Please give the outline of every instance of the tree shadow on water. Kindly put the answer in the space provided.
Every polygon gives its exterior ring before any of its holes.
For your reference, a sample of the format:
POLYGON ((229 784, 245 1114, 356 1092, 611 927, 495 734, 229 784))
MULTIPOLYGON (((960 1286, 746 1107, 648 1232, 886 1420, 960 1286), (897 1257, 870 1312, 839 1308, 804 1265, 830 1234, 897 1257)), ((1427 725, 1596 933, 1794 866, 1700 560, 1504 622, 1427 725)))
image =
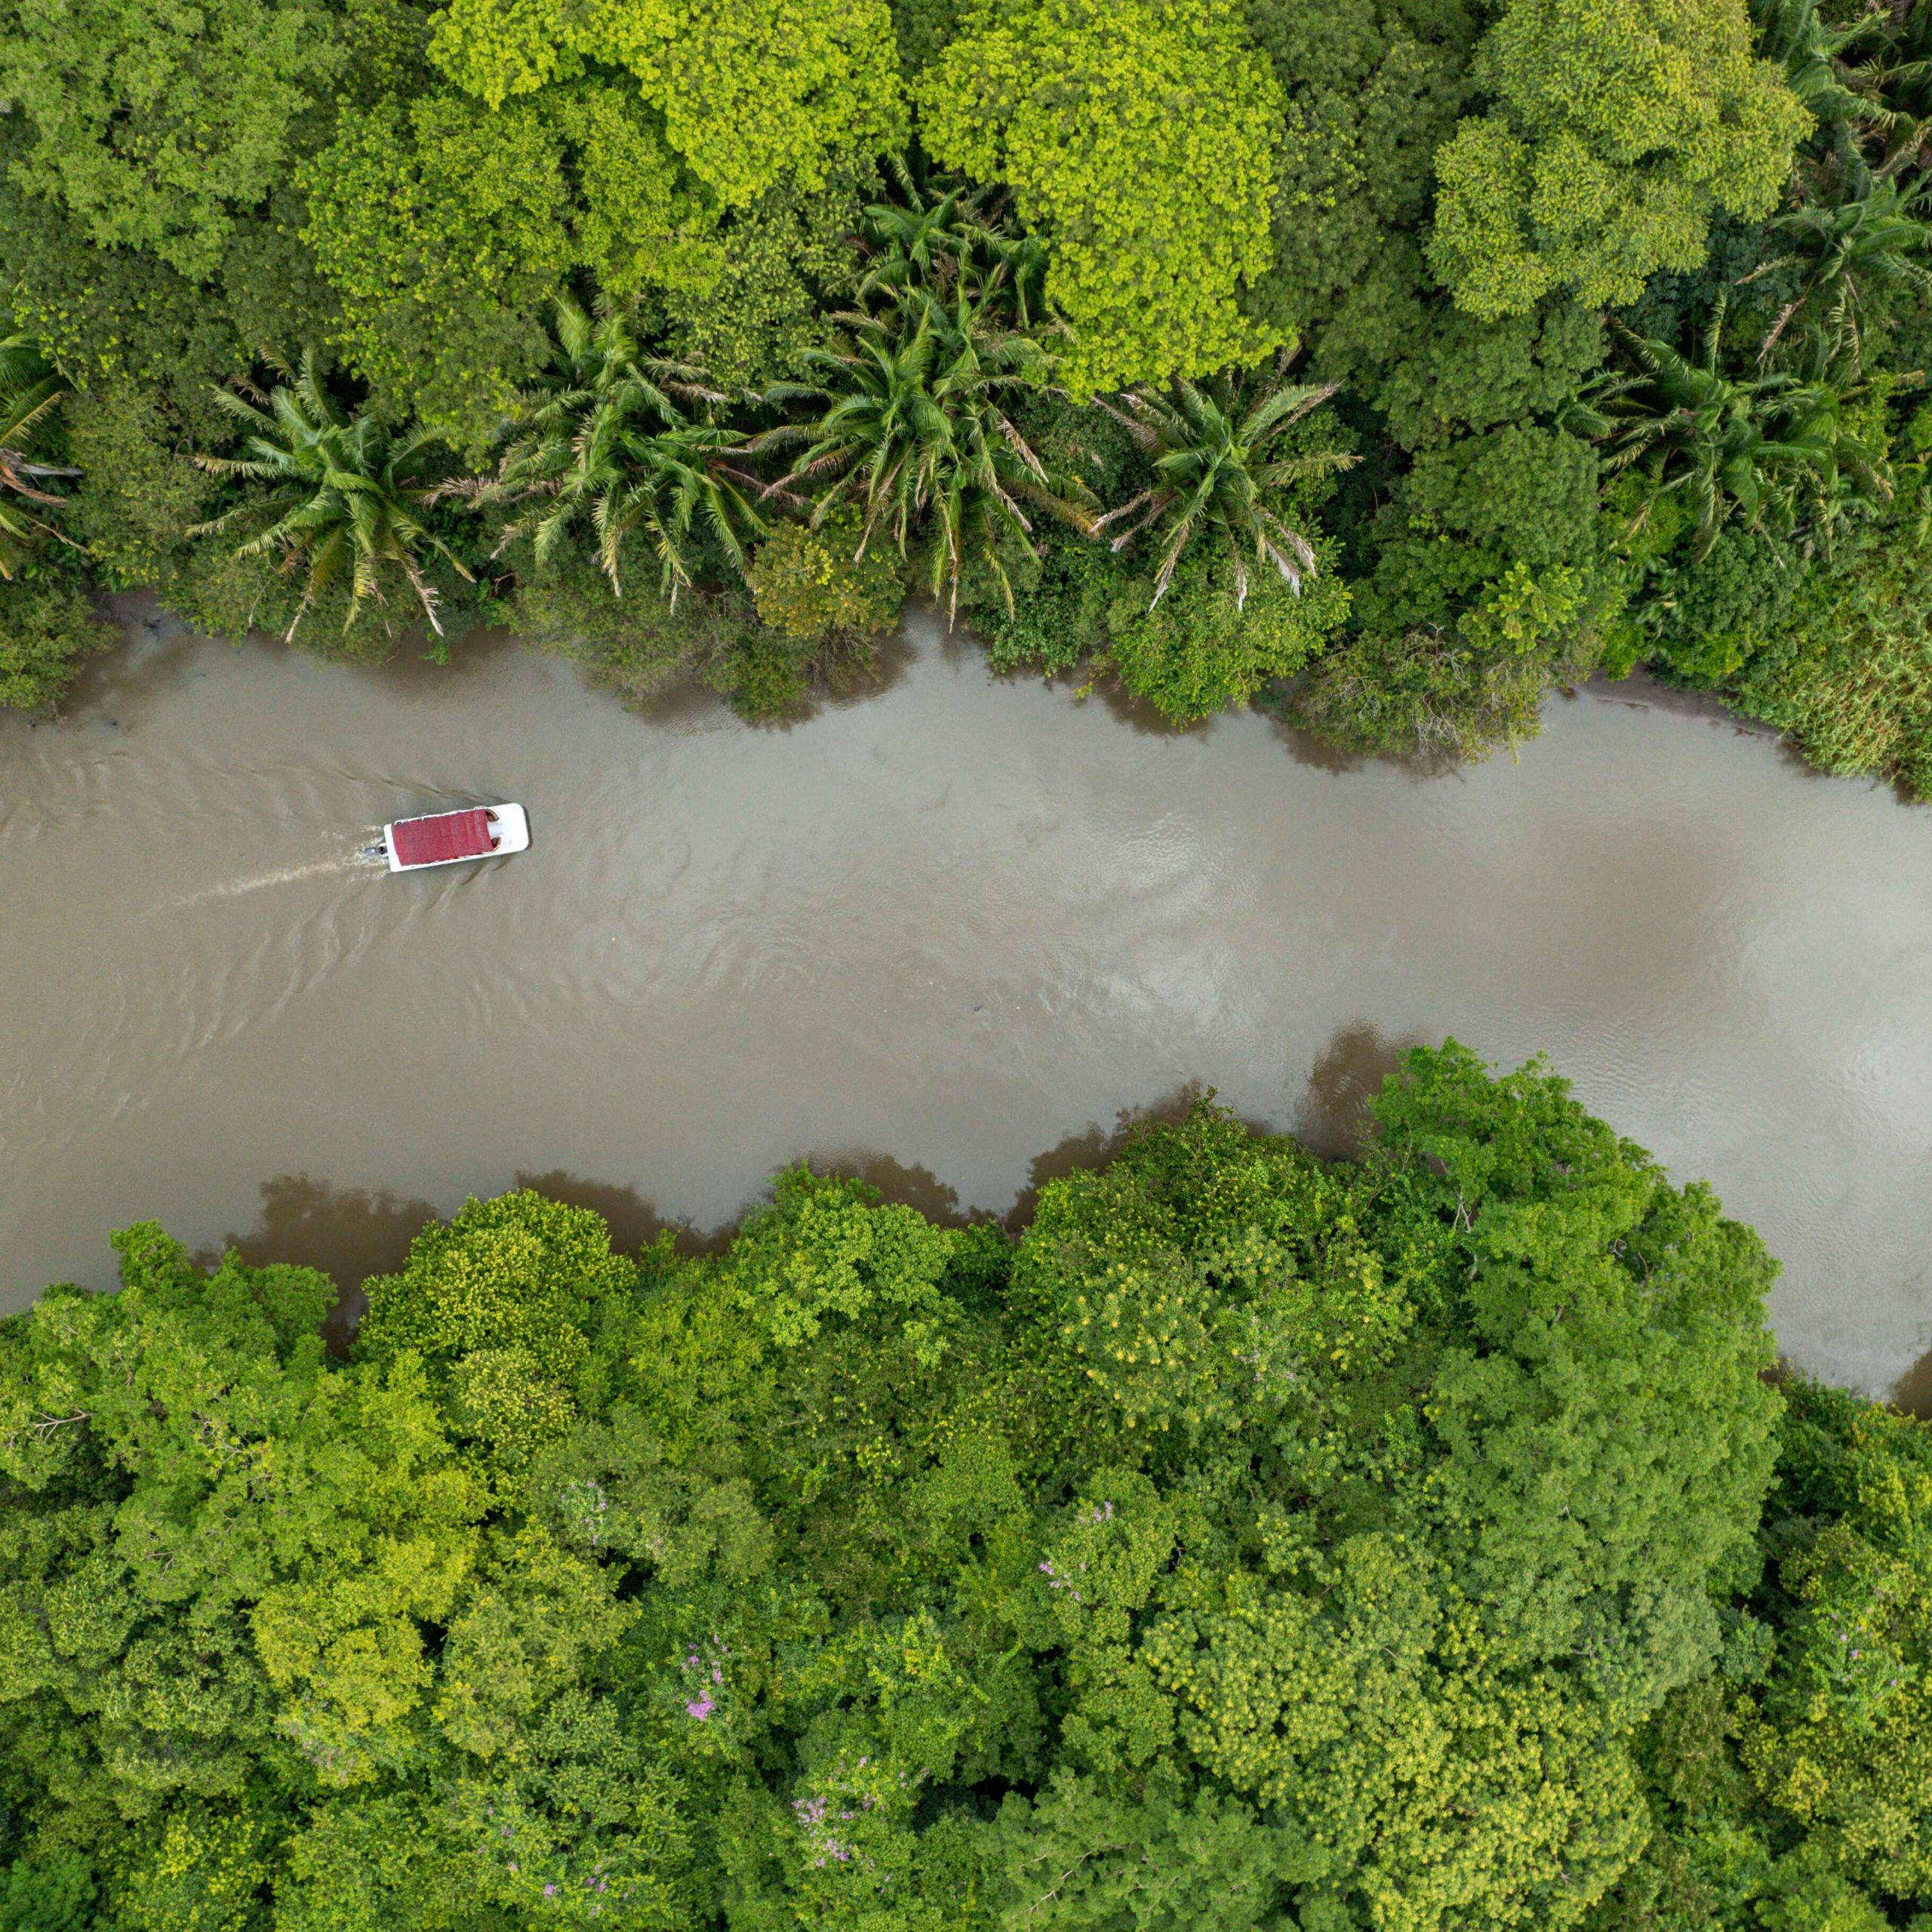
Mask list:
POLYGON ((512 1184, 515 1188, 531 1189, 551 1199, 598 1213, 608 1224, 613 1251, 632 1255, 669 1232, 681 1254, 717 1254, 729 1245, 730 1229, 700 1232, 688 1220, 670 1220, 662 1215, 651 1202, 628 1185, 586 1178, 558 1168, 540 1174, 518 1170, 512 1184))
POLYGON ((1314 1062, 1291 1131, 1312 1152, 1328 1161, 1358 1158, 1367 1143, 1371 1125, 1370 1108, 1388 1075, 1395 1071, 1405 1051, 1424 1043, 1418 1035, 1404 1035, 1390 1040, 1371 1023, 1358 1020, 1341 1028, 1314 1062))
POLYGON ((916 1164, 909 1164, 870 1149, 850 1149, 830 1155, 809 1157, 807 1163, 815 1173, 860 1181, 875 1188, 886 1203, 912 1207, 934 1225, 960 1229, 989 1216, 961 1210, 957 1189, 941 1181, 930 1169, 916 1164))
MULTIPOLYGON (((223 1242, 253 1266, 287 1262, 318 1269, 337 1282, 340 1298, 323 1322, 324 1338, 338 1352, 346 1350, 368 1306, 361 1284, 371 1276, 395 1272, 403 1265, 414 1236, 436 1215, 432 1203, 418 1198, 400 1198, 383 1190, 337 1187, 304 1174, 281 1175, 260 1184, 263 1208, 257 1227, 247 1234, 230 1233, 223 1242)), ((218 1251, 197 1254, 196 1262, 208 1266, 220 1259, 218 1251)))
MULTIPOLYGON (((211 1269, 229 1247, 252 1266, 281 1262, 314 1268, 328 1275, 338 1286, 338 1299, 322 1324, 323 1337, 334 1351, 345 1353, 368 1306, 363 1284, 373 1276, 395 1273, 405 1266, 414 1237, 439 1215, 433 1204, 423 1198, 398 1197, 384 1190, 336 1186, 305 1174, 281 1175, 260 1184, 263 1209, 256 1227, 246 1234, 230 1232, 220 1245, 195 1254, 195 1265, 211 1269)), ((668 1231, 682 1254, 717 1253, 729 1244, 732 1227, 703 1233, 687 1222, 668 1220, 632 1187, 586 1179, 560 1169, 540 1174, 518 1171, 511 1184, 600 1214, 609 1226, 613 1250, 633 1254, 668 1231)))
POLYGON ((1103 1168, 1117 1157, 1130 1140, 1148 1127, 1175 1124, 1183 1120, 1209 1091, 1198 1081, 1186 1082, 1144 1106, 1120 1109, 1111 1131, 1093 1121, 1030 1161, 1027 1182, 1002 1220, 1002 1226, 1015 1235, 1032 1225, 1042 1189, 1049 1183, 1081 1170, 1103 1168))
POLYGON ((1894 1383, 1888 1397, 1892 1406, 1921 1420, 1932 1420, 1932 1351, 1925 1352, 1894 1383))

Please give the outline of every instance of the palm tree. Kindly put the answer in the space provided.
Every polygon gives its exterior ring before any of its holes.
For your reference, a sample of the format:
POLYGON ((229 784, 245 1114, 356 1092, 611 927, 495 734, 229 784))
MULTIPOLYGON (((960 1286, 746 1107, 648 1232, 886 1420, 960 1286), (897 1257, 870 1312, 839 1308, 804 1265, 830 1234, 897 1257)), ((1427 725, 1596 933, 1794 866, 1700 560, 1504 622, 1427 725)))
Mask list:
POLYGON ((291 640, 314 601, 346 572, 349 601, 343 628, 346 635, 368 604, 383 601, 383 578, 390 568, 399 571, 413 590, 432 630, 440 637, 437 592, 424 575, 425 552, 438 555, 467 581, 472 574, 418 513, 438 496, 437 436, 420 427, 399 432, 371 416, 346 413, 328 394, 314 352, 306 352, 294 380, 248 399, 230 389, 217 389, 217 401, 245 427, 242 457, 196 457, 201 466, 220 476, 267 486, 223 515, 190 528, 191 537, 221 531, 238 520, 269 515, 269 525, 238 546, 239 556, 280 553, 285 573, 303 577, 303 594, 285 638, 291 640))
POLYGON ((44 487, 48 479, 78 475, 78 471, 38 461, 51 419, 63 394, 58 380, 31 337, 16 334, 0 339, 0 579, 10 580, 44 537, 69 542, 55 527, 27 506, 57 507, 65 499, 44 487))
POLYGON ((1862 19, 1848 26, 1828 26, 1820 17, 1817 0, 1760 0, 1755 10, 1758 51, 1784 67, 1786 83, 1814 116, 1817 139, 1826 148, 1842 148, 1854 131, 1869 128, 1876 109, 1870 97, 1854 86, 1845 55, 1868 36, 1869 19, 1862 19))
POLYGON ((1869 145, 1876 146, 1876 172, 1883 179, 1924 171, 1932 155, 1932 13, 1923 0, 1894 0, 1890 6, 1871 8, 1844 32, 1849 38, 1869 45, 1871 51, 1857 64, 1841 59, 1844 79, 1865 103, 1863 127, 1869 145))
POLYGON ((933 527, 931 589, 948 592, 949 614, 955 617, 961 575, 969 560, 989 571, 1011 611, 1012 589, 1002 552, 1009 543, 1033 547, 1033 525, 1025 506, 1044 509, 1084 530, 1092 521, 1078 489, 1055 478, 1016 425, 1010 402, 1040 389, 1048 365, 1041 346, 989 312, 990 297, 955 281, 949 300, 921 286, 902 286, 889 307, 839 315, 846 334, 832 346, 809 349, 801 360, 808 380, 777 385, 765 393, 768 403, 807 405, 816 420, 767 432, 747 447, 756 454, 803 445, 787 473, 766 491, 801 503, 795 485, 820 487, 811 517, 815 528, 837 503, 854 502, 863 514, 860 555, 882 531, 907 555, 915 529, 929 518, 933 527))
POLYGON ((1166 393, 1131 391, 1100 405, 1124 426, 1151 463, 1155 479, 1149 487, 1097 521, 1097 531, 1139 511, 1140 517, 1112 542, 1117 552, 1149 526, 1159 526, 1162 549, 1151 609, 1166 594, 1180 558, 1198 534, 1220 532, 1233 557, 1237 608, 1244 607, 1249 586, 1248 558, 1273 568, 1296 593, 1318 565, 1313 547, 1275 507, 1281 490, 1294 481, 1340 472, 1358 460, 1352 454, 1334 450, 1281 455, 1271 454, 1283 435, 1334 394, 1337 384, 1287 384, 1280 368, 1251 400, 1238 374, 1200 383, 1178 380, 1166 393))
POLYGON ((1806 269, 1804 287, 1780 315, 1759 352, 1766 361, 1792 319, 1809 305, 1823 304, 1823 321, 1834 338, 1845 345, 1856 364, 1862 355, 1862 326, 1872 296, 1884 291, 1924 297, 1932 293, 1932 268, 1925 258, 1932 250, 1932 229, 1923 218, 1924 189, 1903 190, 1894 180, 1873 180, 1860 163, 1854 171, 1865 176, 1863 192, 1854 198, 1801 206, 1777 217, 1770 226, 1795 242, 1796 249, 1753 272, 1753 277, 1797 263, 1806 269))
POLYGON ((1845 380, 1823 337, 1810 338, 1807 365, 1731 377, 1719 367, 1724 311, 1721 306, 1706 336, 1702 360, 1692 360, 1666 343, 1623 333, 1635 371, 1604 378, 1572 416, 1571 426, 1602 443, 1608 471, 1636 468, 1650 480, 1633 532, 1664 496, 1681 491, 1696 508, 1695 557, 1707 555, 1725 523, 1737 518, 1749 528, 1794 531, 1806 500, 1815 505, 1824 534, 1854 505, 1889 497, 1893 484, 1883 454, 1871 450, 1844 418, 1844 406, 1864 394, 1863 386, 1845 380))
POLYGON ((902 202, 867 207, 857 241, 867 261, 858 292, 860 299, 922 288, 945 300, 962 288, 1017 328, 1029 330, 1044 321, 1047 250, 1038 237, 1016 231, 1001 191, 955 183, 933 200, 901 163, 894 165, 902 202))
POLYGON ((747 564, 743 534, 762 535, 766 524, 746 494, 758 480, 735 463, 744 438, 708 413, 730 398, 707 386, 700 370, 641 353, 629 316, 615 309, 593 318, 566 294, 556 297, 556 347, 549 380, 521 398, 519 426, 503 457, 497 476, 466 494, 530 506, 506 529, 503 545, 528 536, 540 564, 549 558, 566 531, 587 518, 614 592, 621 595, 620 558, 626 540, 641 528, 660 562, 661 586, 672 601, 693 582, 693 529, 701 518, 741 572, 747 564))

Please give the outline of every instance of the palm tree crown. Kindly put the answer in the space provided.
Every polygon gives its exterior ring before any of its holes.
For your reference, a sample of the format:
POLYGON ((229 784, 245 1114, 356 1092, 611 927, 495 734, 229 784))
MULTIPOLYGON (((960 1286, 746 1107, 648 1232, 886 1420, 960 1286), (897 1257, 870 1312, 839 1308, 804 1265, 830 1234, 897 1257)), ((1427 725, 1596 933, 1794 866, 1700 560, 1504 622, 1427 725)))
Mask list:
POLYGON ((1181 556, 1197 534, 1218 531, 1232 555, 1237 607, 1244 606, 1249 588, 1248 560, 1272 566, 1296 592, 1318 565, 1312 545, 1275 507, 1280 491, 1291 483, 1346 469, 1358 459, 1342 451, 1272 454, 1282 436, 1335 393, 1335 384, 1289 384, 1278 375, 1250 400, 1238 374, 1202 383, 1180 380, 1166 393, 1130 391, 1102 406, 1127 429, 1153 468, 1153 483, 1097 521, 1097 530, 1140 511, 1140 515, 1112 544, 1117 552, 1149 526, 1158 526, 1162 546, 1152 608, 1167 592, 1181 556))
POLYGON ((905 202, 866 208, 858 242, 867 263, 858 293, 862 299, 883 293, 890 297, 921 288, 944 300, 961 289, 985 303, 989 313, 1023 331, 1045 321, 1046 246, 1038 236, 1015 232, 992 190, 955 186, 931 200, 902 169, 899 182, 905 202))
POLYGON ((1924 190, 1903 190, 1894 181, 1875 180, 1857 163, 1852 171, 1861 177, 1864 192, 1836 202, 1810 202, 1777 217, 1771 227, 1793 242, 1793 250, 1754 272, 1754 276, 1795 263, 1804 269, 1804 286, 1780 315, 1761 349, 1760 360, 1767 359, 1792 318, 1808 309, 1835 341, 1844 343, 1855 361, 1862 358, 1863 322, 1874 295, 1887 291, 1918 297, 1932 296, 1932 229, 1924 219, 1924 190))
POLYGON ((789 471, 770 491, 796 497, 794 485, 821 486, 813 518, 816 525, 835 503, 854 501, 863 515, 859 554, 883 531, 906 554, 915 525, 928 517, 933 526, 931 588, 936 596, 945 588, 955 615, 962 570, 972 560, 989 570, 1011 609, 1012 588, 1001 550, 1008 543, 1032 546, 1033 526, 1025 506, 1044 508, 1085 529, 1091 520, 1075 489, 1055 478, 1016 425, 1012 404, 1043 383, 1048 361, 1038 342, 1006 325, 997 312, 1004 272, 996 268, 977 291, 956 277, 948 296, 910 280, 881 309, 841 315, 845 337, 833 346, 808 350, 801 360, 807 380, 777 386, 766 393, 768 402, 806 404, 817 419, 766 432, 751 445, 757 451, 803 445, 789 471))
POLYGON ((383 577, 392 568, 407 580, 432 630, 441 635, 437 592, 423 574, 426 552, 440 556, 466 580, 471 574, 418 514, 438 494, 437 436, 426 429, 397 431, 371 415, 346 413, 328 394, 315 354, 309 352, 294 379, 251 401, 228 388, 216 390, 217 400, 245 426, 244 455, 233 459, 199 456, 196 461, 214 474, 267 487, 226 514, 191 529, 193 536, 221 530, 238 520, 268 513, 269 525, 238 547, 242 556, 280 552, 285 571, 303 577, 302 597, 285 635, 291 640, 315 600, 346 573, 348 594, 345 634, 369 605, 383 601, 383 577))
POLYGON ((1607 469, 1638 469, 1650 480, 1639 525, 1663 495, 1681 491, 1697 511, 1695 555, 1706 555, 1726 522, 1736 518, 1749 528, 1792 531, 1808 499, 1825 530, 1854 504, 1888 498, 1893 484, 1884 453, 1870 448, 1844 411, 1866 391, 1832 367, 1826 338, 1812 337, 1806 365, 1731 377, 1720 368, 1722 309, 1708 332, 1701 360, 1687 356, 1666 342, 1625 334, 1636 372, 1606 378, 1574 416, 1574 425, 1604 445, 1607 469))
POLYGON ((700 370, 641 353, 629 317, 617 310, 593 318, 567 295, 556 298, 556 348, 549 381, 524 395, 518 428, 503 457, 497 476, 472 493, 529 506, 506 528, 504 543, 528 536, 540 564, 548 560, 567 530, 587 518, 613 590, 621 595, 620 559, 626 539, 641 528, 659 561, 662 587, 672 601, 693 582, 693 530, 700 518, 741 571, 746 566, 745 536, 763 534, 765 523, 746 493, 757 480, 734 463, 744 439, 737 430, 709 419, 709 410, 730 399, 706 385, 700 370))

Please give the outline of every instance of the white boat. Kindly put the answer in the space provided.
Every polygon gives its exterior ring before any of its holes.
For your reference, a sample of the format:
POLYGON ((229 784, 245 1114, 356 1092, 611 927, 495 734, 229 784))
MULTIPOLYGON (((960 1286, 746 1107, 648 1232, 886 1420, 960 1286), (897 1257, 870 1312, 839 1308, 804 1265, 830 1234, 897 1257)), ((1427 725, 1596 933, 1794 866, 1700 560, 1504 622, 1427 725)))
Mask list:
POLYGON ((529 848, 530 837, 527 813, 519 804, 502 803, 392 822, 384 826, 383 838, 373 851, 385 857, 390 872, 399 872, 521 852, 529 848))

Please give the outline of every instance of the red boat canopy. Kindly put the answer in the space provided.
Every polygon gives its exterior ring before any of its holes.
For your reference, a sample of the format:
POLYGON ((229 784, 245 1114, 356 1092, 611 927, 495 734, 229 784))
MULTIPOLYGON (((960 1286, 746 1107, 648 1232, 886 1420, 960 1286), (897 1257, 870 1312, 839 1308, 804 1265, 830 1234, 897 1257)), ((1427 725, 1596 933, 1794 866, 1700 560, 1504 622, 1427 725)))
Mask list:
POLYGON ((495 849, 496 841, 489 828, 489 814, 485 808, 395 822, 392 827, 392 844, 395 857, 405 867, 486 855, 495 849))

